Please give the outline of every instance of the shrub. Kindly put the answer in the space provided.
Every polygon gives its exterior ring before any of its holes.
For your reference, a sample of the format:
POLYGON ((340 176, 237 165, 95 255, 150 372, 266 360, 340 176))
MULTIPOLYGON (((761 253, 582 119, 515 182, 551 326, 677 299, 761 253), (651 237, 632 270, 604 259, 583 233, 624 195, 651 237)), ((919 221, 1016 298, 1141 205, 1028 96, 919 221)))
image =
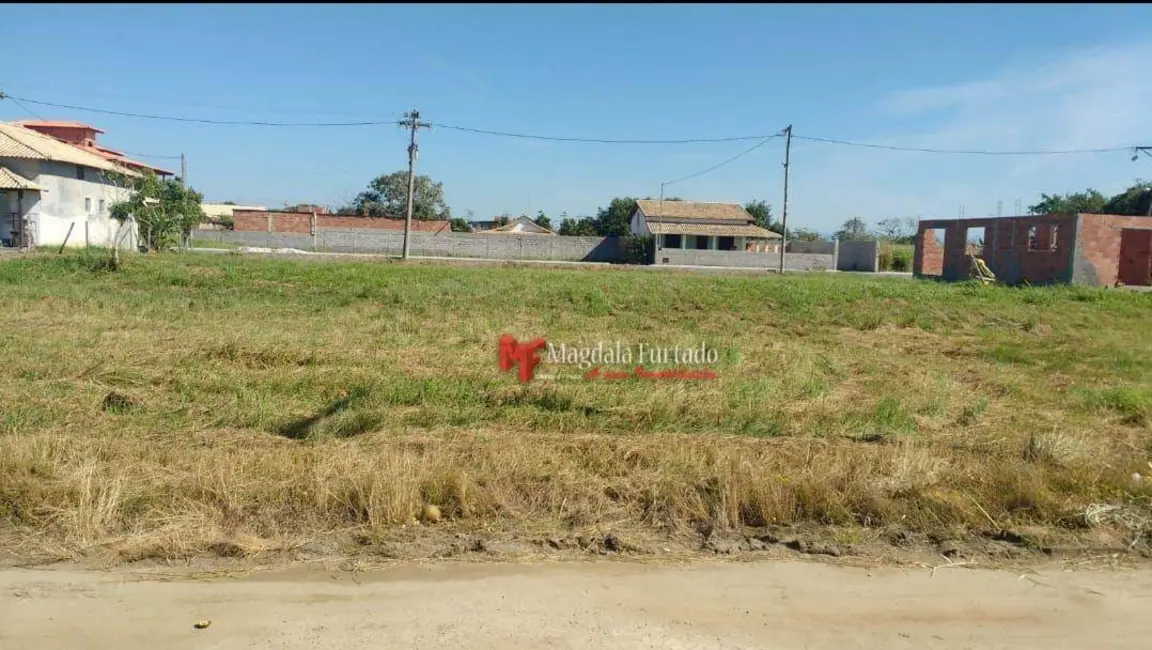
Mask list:
POLYGON ((894 250, 891 255, 889 270, 901 272, 906 272, 910 270, 912 266, 912 256, 910 252, 906 250, 894 250))
POLYGON ((623 254, 624 262, 628 264, 646 265, 652 263, 654 251, 654 239, 651 235, 639 236, 627 235, 621 238, 621 245, 623 254))

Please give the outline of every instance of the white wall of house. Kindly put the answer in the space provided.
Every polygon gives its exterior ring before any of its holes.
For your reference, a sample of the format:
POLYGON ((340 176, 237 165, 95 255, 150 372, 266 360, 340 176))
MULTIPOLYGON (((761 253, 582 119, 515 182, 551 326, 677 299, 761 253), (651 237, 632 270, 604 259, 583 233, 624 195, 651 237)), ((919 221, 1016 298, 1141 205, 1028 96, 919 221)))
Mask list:
POLYGON ((97 246, 110 246, 120 232, 124 236, 124 246, 135 245, 135 232, 128 233, 129 226, 124 226, 110 217, 110 208, 113 203, 127 198, 130 192, 109 182, 100 170, 61 162, 15 159, 5 159, 4 164, 14 171, 44 188, 43 192, 25 192, 22 210, 29 220, 36 245, 52 246, 64 243, 67 236, 68 247, 97 246))
POLYGON ((649 235, 651 232, 648 226, 645 218, 642 212, 638 208, 633 214, 630 223, 630 230, 633 235, 649 235))

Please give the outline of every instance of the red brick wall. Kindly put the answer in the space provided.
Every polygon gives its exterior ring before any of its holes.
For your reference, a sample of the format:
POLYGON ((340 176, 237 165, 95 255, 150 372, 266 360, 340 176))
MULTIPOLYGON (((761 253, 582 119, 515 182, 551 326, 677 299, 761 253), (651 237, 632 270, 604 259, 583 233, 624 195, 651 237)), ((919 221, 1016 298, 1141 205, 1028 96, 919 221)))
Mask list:
POLYGON ((1118 280, 1127 285, 1134 285, 1145 286, 1152 285, 1152 230, 1143 230, 1127 229, 1121 231, 1121 244, 1118 275, 1118 280))
POLYGON ((916 248, 919 260, 919 274, 930 276, 940 276, 943 272, 944 251, 933 230, 925 230, 921 236, 921 245, 916 248))
MULTIPOLYGON (((1077 243, 1080 261, 1082 266, 1083 282, 1095 282, 1105 286, 1112 286, 1118 281, 1121 258, 1121 237, 1123 229, 1152 229, 1152 218, 1122 216, 1081 214, 1080 218, 1079 239, 1077 243)), ((1128 252, 1129 256, 1138 254, 1139 250, 1130 248, 1128 252)))
MULTIPOLYGON (((305 213, 274 211, 235 210, 233 214, 234 230, 253 232, 273 232, 310 233, 311 213, 305 213), (271 229, 268 223, 271 217, 271 229)), ((405 219, 376 218, 317 214, 316 220, 317 228, 355 228, 404 231, 405 219)), ((431 221, 412 220, 412 230, 424 232, 450 232, 450 222, 441 220, 431 221)))

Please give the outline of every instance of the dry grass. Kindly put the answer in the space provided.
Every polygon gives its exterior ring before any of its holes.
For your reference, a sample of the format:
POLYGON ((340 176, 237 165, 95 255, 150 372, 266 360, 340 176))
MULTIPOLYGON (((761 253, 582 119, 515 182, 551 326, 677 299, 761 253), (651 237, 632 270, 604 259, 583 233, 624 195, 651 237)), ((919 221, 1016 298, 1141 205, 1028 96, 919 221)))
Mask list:
POLYGON ((1088 507, 1106 503, 1147 513, 1149 487, 1131 482, 1152 458, 1150 296, 1109 290, 988 288, 854 277, 741 278, 581 270, 518 269, 244 259, 231 256, 131 257, 120 273, 94 271, 81 255, 0 261, 4 308, 0 320, 6 370, 0 378, 0 543, 19 554, 70 557, 111 550, 118 559, 242 554, 358 532, 381 536, 412 520, 426 502, 440 505, 448 527, 564 531, 610 526, 670 534, 708 527, 814 522, 838 530, 895 526, 924 533, 1015 526, 1081 527, 1088 507), (537 382, 524 387, 496 369, 496 339, 503 332, 558 341, 692 344, 704 340, 722 351, 714 382, 537 382))

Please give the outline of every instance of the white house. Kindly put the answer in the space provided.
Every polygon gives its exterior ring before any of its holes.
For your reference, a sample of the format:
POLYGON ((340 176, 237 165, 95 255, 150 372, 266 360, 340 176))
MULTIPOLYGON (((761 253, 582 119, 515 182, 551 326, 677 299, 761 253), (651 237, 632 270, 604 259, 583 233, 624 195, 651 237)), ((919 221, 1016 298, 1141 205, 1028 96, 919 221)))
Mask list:
POLYGON ((555 235, 556 233, 549 229, 541 226, 526 216, 523 215, 511 220, 505 225, 486 230, 480 230, 479 233, 504 234, 526 234, 549 235, 555 235))
POLYGON ((130 192, 114 181, 115 174, 137 177, 144 168, 163 174, 172 174, 125 158, 121 153, 95 145, 95 135, 99 130, 79 122, 0 123, 0 239, 7 245, 29 245, 108 246, 117 241, 124 247, 135 247, 137 236, 133 224, 123 224, 111 218, 109 209, 112 204, 127 198, 130 192))
POLYGON ((778 252, 782 238, 779 234, 757 226, 753 217, 740 204, 732 203, 657 200, 638 200, 636 210, 631 217, 630 230, 634 235, 651 235, 655 237, 657 250, 666 249, 717 250, 724 251, 778 252))

